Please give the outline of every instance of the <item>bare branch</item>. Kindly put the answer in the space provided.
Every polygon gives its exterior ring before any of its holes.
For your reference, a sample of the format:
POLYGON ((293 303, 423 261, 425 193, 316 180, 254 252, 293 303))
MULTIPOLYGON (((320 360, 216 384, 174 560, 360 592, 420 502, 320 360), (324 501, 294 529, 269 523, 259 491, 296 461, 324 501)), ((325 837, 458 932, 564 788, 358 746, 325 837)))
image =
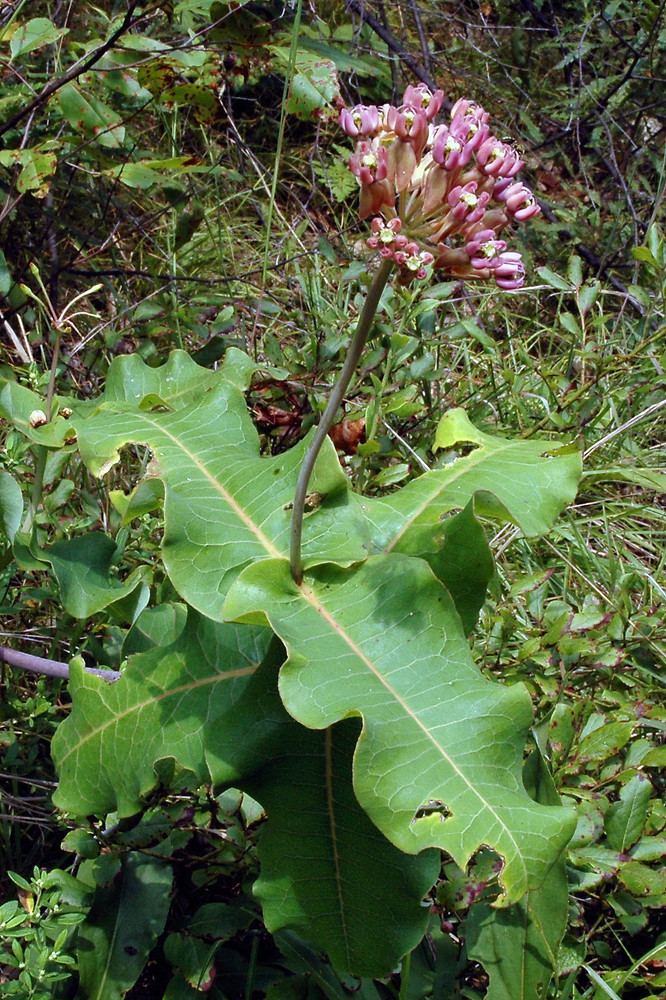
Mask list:
POLYGON ((133 14, 140 0, 130 0, 126 14, 121 24, 100 47, 94 50, 83 62, 75 64, 66 73, 47 84, 31 102, 17 112, 0 126, 0 137, 9 131, 25 118, 31 115, 44 104, 58 90, 66 84, 91 69, 100 58, 113 47, 119 37, 141 20, 145 13, 133 20, 133 14))
MULTIPOLYGON (((433 91, 437 89, 437 85, 427 70, 409 53, 391 31, 382 24, 371 12, 367 10, 362 0, 346 0, 346 6, 360 17, 387 45, 414 74, 417 78, 428 86, 433 91)), ((446 98, 442 106, 449 111, 453 104, 446 98)))

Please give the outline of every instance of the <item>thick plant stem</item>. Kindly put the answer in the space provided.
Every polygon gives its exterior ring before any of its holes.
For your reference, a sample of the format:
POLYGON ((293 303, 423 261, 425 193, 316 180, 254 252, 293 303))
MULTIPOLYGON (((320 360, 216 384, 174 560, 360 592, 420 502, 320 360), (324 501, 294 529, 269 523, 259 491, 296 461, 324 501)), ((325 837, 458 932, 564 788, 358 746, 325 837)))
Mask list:
MULTIPOLYGON (((12 667, 47 676, 67 679, 69 675, 69 667, 67 663, 56 661, 10 649, 0 645, 0 662, 12 667)), ((117 671, 86 667, 84 672, 94 674, 109 682, 113 682, 119 679, 121 674, 117 671)))
POLYGON ((301 553, 302 532, 305 503, 309 482, 321 447, 335 418, 339 406, 343 399, 361 356, 383 291, 393 267, 393 261, 388 259, 383 261, 370 287, 342 369, 303 461, 297 483, 293 506, 291 529, 290 563, 292 577, 297 584, 302 583, 303 573, 301 553))

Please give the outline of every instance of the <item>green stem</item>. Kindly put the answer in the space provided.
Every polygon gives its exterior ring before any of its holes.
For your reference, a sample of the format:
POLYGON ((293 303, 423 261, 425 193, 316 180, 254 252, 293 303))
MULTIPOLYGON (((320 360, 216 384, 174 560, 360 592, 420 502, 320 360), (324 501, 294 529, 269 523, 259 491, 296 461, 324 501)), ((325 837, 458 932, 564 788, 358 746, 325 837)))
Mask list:
MULTIPOLYGON (((47 457, 47 448, 39 444, 35 448, 35 460, 33 482, 29 507, 21 530, 27 533, 31 530, 35 516, 41 503, 44 476, 47 457)), ((61 342, 61 330, 57 327, 45 403, 47 421, 51 421, 56 378, 61 342)))
POLYGON ((57 327, 55 342, 53 350, 46 396, 46 415, 49 423, 52 417, 52 407, 55 390, 55 386, 61 343, 61 330, 57 327))
POLYGON ((42 445, 35 445, 34 456, 34 471, 29 504, 24 521, 21 528, 22 532, 27 533, 31 531, 35 516, 41 503, 44 476, 47 457, 47 448, 42 445))
POLYGON ((339 406, 342 401, 362 354, 383 291, 393 267, 393 261, 387 258, 382 263, 374 278, 369 290, 339 378, 333 389, 312 441, 305 455, 297 483, 293 506, 291 533, 290 566, 293 579, 298 584, 302 583, 303 573, 301 553, 302 532, 305 503, 309 482, 321 447, 335 418, 339 406))

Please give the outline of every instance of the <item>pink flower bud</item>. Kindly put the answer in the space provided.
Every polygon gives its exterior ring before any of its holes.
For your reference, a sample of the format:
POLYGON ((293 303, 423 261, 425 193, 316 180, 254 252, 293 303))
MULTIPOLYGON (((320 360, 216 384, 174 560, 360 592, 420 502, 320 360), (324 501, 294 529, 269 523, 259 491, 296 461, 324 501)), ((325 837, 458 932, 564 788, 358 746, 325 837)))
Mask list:
POLYGON ((493 270, 493 274, 497 286, 502 289, 509 290, 520 288, 524 282, 524 267, 520 253, 506 251, 500 254, 499 260, 493 270))
POLYGON ((428 121, 432 121, 441 108, 444 98, 444 94, 442 90, 437 90, 433 93, 423 82, 416 85, 411 85, 406 88, 403 97, 403 106, 408 106, 420 110, 424 112, 428 121))
POLYGON ((340 113, 340 124, 346 134, 354 138, 361 136, 367 137, 375 135, 379 128, 379 112, 376 106, 358 105, 350 109, 343 108, 340 113))
POLYGON ((524 221, 537 215, 540 213, 540 208, 535 199, 530 189, 521 182, 516 182, 501 192, 497 198, 505 203, 507 212, 517 221, 524 221))
POLYGON ((407 261, 408 260, 418 254, 419 250, 418 244, 412 241, 405 244, 402 250, 395 253, 395 257, 394 258, 397 264, 401 267, 405 266, 407 261))

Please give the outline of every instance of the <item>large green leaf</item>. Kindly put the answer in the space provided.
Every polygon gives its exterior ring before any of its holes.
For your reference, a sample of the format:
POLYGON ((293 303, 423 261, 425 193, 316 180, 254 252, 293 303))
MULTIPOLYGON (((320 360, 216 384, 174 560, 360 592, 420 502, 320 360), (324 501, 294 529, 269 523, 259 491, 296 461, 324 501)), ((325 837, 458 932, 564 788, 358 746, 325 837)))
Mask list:
POLYGON ((466 634, 470 633, 475 625, 486 594, 487 587, 494 573, 494 561, 483 528, 474 515, 474 502, 470 501, 463 510, 447 519, 442 526, 440 547, 434 552, 427 552, 424 556, 438 578, 447 587, 459 614, 466 634))
POLYGON ((177 787, 177 768, 191 772, 199 783, 209 778, 204 756, 207 723, 235 702, 248 679, 262 660, 271 637, 267 630, 215 623, 190 611, 186 626, 171 645, 131 656, 119 681, 110 685, 72 663, 70 681, 73 709, 56 733, 51 748, 61 781, 53 799, 60 809, 77 816, 100 815, 115 811, 126 818, 139 812, 147 795, 160 783, 170 779, 173 787, 177 787))
MULTIPOLYGON (((485 902, 473 906, 465 928, 468 957, 483 964, 490 978, 490 986, 485 1000, 543 1000, 557 964, 557 954, 566 926, 568 911, 568 890, 564 858, 562 854, 555 861, 541 886, 529 892, 525 898, 509 909, 494 909, 485 902)), ((525 769, 525 783, 534 800, 552 806, 559 805, 560 800, 543 758, 537 748, 529 757, 525 769)))
POLYGON ((462 868, 478 848, 485 844, 503 856, 503 903, 511 903, 542 881, 573 830, 574 818, 567 810, 533 803, 522 784, 521 763, 525 737, 532 715, 529 695, 521 684, 509 688, 486 679, 476 670, 451 598, 424 561, 396 554, 372 558, 353 571, 327 566, 311 571, 300 588, 293 583, 287 562, 273 559, 245 569, 231 590, 224 609, 230 618, 255 622, 267 619, 288 649, 289 657, 280 674, 280 693, 289 713, 306 726, 321 729, 353 714, 363 717, 363 729, 355 755, 354 787, 360 803, 385 836, 402 850, 412 854, 432 845, 447 850, 462 868))
POLYGON ((150 859, 137 852, 130 854, 123 859, 120 871, 110 886, 97 889, 94 904, 86 920, 78 929, 77 946, 79 989, 77 996, 84 1000, 120 1000, 135 983, 146 963, 148 956, 164 927, 171 900, 172 872, 170 866, 161 861, 150 859))
POLYGON ((429 913, 420 903, 435 880, 440 866, 438 851, 426 851, 415 857, 403 854, 384 838, 357 803, 351 784, 352 757, 360 726, 354 719, 323 731, 306 730, 286 714, 277 693, 277 663, 263 666, 249 682, 235 709, 212 728, 207 744, 210 769, 214 779, 242 787, 262 803, 269 816, 259 839, 260 876, 253 890, 261 902, 266 926, 271 932, 290 927, 329 955, 336 969, 360 976, 386 976, 422 937, 429 913))
MULTIPOLYGON (((288 555, 291 503, 307 440, 282 455, 261 458, 259 437, 248 413, 243 393, 223 377, 199 393, 195 400, 173 412, 130 408, 125 403, 103 402, 92 415, 76 420, 81 454, 92 471, 100 476, 117 461, 119 448, 130 442, 147 445, 154 454, 149 473, 161 479, 165 487, 165 530, 162 559, 175 588, 186 601, 211 618, 221 621, 223 597, 239 569, 254 560, 288 555)), ((320 505, 305 518, 303 551, 305 564, 311 566, 331 559, 345 565, 363 559, 367 553, 365 521, 355 505, 349 502, 349 484, 329 440, 320 454, 311 485, 320 505)))
POLYGON ((581 453, 572 447, 559 448, 549 441, 533 439, 512 441, 481 432, 471 423, 463 410, 455 409, 445 414, 437 428, 434 449, 453 449, 471 445, 474 450, 442 467, 424 474, 389 496, 359 501, 374 527, 373 544, 384 552, 397 551, 428 558, 438 552, 444 539, 442 520, 450 511, 464 507, 475 496, 477 512, 504 517, 516 523, 526 535, 538 535, 548 530, 561 510, 574 499, 580 475, 581 453))

